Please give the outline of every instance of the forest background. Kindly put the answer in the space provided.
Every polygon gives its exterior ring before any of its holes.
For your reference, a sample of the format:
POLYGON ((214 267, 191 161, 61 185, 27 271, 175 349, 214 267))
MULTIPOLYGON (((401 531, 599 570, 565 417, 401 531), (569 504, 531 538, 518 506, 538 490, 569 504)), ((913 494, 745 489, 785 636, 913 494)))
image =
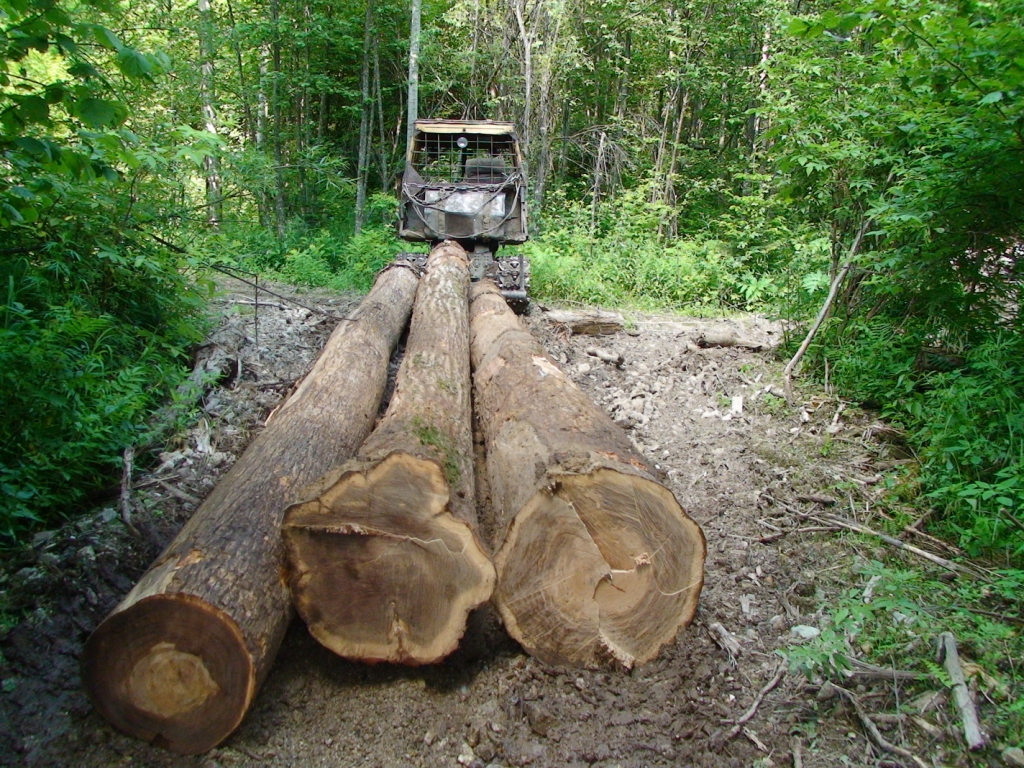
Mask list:
MULTIPOLYGON (((1010 569, 1024 561, 1024 317, 1021 306, 1024 199, 1024 2, 906 0, 415 0, 421 3, 420 116, 516 121, 526 154, 534 239, 521 249, 532 262, 536 298, 687 312, 761 311, 802 323, 812 318, 836 282, 836 300, 802 370, 846 400, 877 409, 904 430, 916 460, 889 479, 894 496, 917 511, 932 510, 932 529, 1010 569)), ((8 545, 87 506, 92 494, 114 483, 128 446, 143 456, 187 414, 192 397, 184 385, 189 349, 202 338, 213 265, 301 284, 366 289, 379 268, 407 246, 394 239, 395 181, 404 164, 411 7, 403 0, 338 3, 321 0, 0 0, 0 533, 8 545)))

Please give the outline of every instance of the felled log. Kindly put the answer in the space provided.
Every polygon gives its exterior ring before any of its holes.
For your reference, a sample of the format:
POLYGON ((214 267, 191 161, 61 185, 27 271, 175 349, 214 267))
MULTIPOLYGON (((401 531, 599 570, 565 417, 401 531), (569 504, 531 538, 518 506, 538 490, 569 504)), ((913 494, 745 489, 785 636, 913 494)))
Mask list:
POLYGON ((476 411, 487 449, 487 469, 500 546, 494 562, 499 577, 494 599, 508 631, 530 653, 548 663, 593 666, 612 661, 627 667, 652 659, 694 615, 702 585, 706 544, 700 527, 687 516, 670 491, 656 481, 644 459, 633 450, 625 433, 557 368, 511 312, 493 285, 484 281, 473 286, 470 314, 476 411))
POLYGON ((730 328, 710 328, 698 334, 697 345, 702 348, 715 347, 739 347, 748 349, 752 351, 761 351, 765 346, 760 343, 741 338, 730 328))
POLYGON ((618 368, 622 368, 625 362, 624 356, 620 353, 605 349, 596 347, 588 347, 584 350, 587 355, 595 357, 607 363, 615 365, 618 368))
POLYGON ((317 641, 349 659, 419 664, 436 662, 454 650, 463 634, 469 612, 490 598, 495 582, 494 567, 476 535, 468 324, 468 262, 464 249, 448 241, 432 250, 417 296, 411 328, 393 396, 384 418, 354 459, 330 474, 305 500, 288 508, 282 528, 289 566, 289 582, 295 606, 317 641))
POLYGON ((284 557, 279 530, 284 509, 300 489, 350 457, 371 429, 385 388, 390 355, 409 317, 419 278, 410 266, 395 265, 384 272, 357 310, 337 327, 309 375, 203 503, 185 527, 124 600, 90 636, 83 653, 84 685, 96 709, 118 729, 181 754, 199 754, 217 745, 239 725, 269 669, 292 614, 290 598, 282 574, 284 557))
POLYGON ((545 318, 552 323, 567 326, 573 334, 582 335, 608 335, 616 333, 624 329, 624 320, 621 314, 598 309, 583 309, 579 310, 550 310, 545 313, 545 318))

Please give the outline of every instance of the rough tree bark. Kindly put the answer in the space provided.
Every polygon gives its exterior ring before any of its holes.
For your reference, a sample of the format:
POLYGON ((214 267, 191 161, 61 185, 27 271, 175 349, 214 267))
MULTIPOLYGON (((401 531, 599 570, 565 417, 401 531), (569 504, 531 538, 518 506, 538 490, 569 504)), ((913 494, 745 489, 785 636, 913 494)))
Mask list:
POLYGON ((84 685, 97 710, 118 729, 181 754, 203 753, 218 744, 238 726, 269 669, 292 614, 288 591, 283 576, 283 550, 279 530, 285 507, 297 498, 296 492, 350 457, 370 431, 384 391, 390 355, 409 317, 418 281, 411 266, 394 266, 380 275, 374 288, 348 320, 339 324, 313 369, 126 598, 90 636, 83 654, 84 685))
POLYGON ((283 527, 293 601, 315 638, 336 653, 351 659, 417 664, 434 663, 454 650, 464 632, 469 612, 490 598, 495 582, 494 567, 476 535, 468 329, 468 262, 464 249, 448 241, 433 249, 417 297, 411 328, 393 397, 386 415, 354 459, 330 474, 306 498, 286 510, 283 527))
POLYGON ((702 586, 706 547, 703 533, 632 448, 625 433, 545 356, 539 344, 523 329, 491 282, 474 285, 471 304, 471 344, 477 417, 487 448, 487 470, 500 546, 494 562, 499 577, 494 599, 510 634, 532 654, 548 663, 590 666, 617 662, 627 667, 650 660, 693 618, 702 586))

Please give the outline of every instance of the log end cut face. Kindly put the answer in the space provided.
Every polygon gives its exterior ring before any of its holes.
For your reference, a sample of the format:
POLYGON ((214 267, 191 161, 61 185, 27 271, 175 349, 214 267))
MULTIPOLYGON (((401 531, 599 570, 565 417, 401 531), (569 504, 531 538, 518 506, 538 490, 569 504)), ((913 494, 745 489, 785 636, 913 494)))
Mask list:
POLYGON ((495 598, 507 629, 529 652, 547 662, 592 667, 612 662, 628 667, 651 660, 695 614, 702 585, 706 546, 703 533, 666 488, 642 477, 603 468, 588 474, 566 475, 533 496, 516 517, 494 562, 500 579, 495 598))
POLYGON ((448 513, 449 488, 442 469, 436 462, 396 452, 369 469, 347 472, 316 499, 291 506, 286 513, 283 530, 289 564, 289 581, 295 606, 317 641, 346 658, 372 662, 383 661, 414 665, 437 662, 453 651, 464 632, 469 612, 489 599, 495 584, 494 567, 469 525, 448 513))
POLYGON ((241 633, 232 618, 201 600, 183 594, 150 596, 109 617, 89 638, 83 656, 83 675, 86 689, 97 710, 119 730, 181 754, 196 754, 208 751, 229 735, 241 721, 256 688, 255 674, 241 633))

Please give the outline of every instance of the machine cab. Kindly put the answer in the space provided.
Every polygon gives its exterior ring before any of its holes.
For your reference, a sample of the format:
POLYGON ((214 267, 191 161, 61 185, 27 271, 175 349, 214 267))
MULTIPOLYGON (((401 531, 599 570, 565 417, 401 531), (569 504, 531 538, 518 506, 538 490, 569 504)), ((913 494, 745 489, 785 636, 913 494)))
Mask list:
POLYGON ((401 188, 401 217, 399 235, 406 240, 431 242, 446 239, 457 240, 470 251, 489 251, 492 256, 500 244, 521 243, 527 241, 526 182, 519 145, 512 123, 487 121, 418 120, 409 148, 401 188))

